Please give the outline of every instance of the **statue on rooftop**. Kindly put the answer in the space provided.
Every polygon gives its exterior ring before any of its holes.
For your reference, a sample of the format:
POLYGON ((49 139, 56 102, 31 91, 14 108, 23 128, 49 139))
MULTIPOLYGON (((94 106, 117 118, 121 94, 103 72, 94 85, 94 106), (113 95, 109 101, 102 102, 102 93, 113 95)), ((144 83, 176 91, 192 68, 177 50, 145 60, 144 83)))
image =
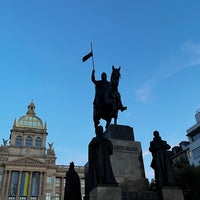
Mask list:
POLYGON ((53 143, 48 143, 49 147, 47 150, 47 155, 50 156, 55 156, 55 151, 53 147, 53 143))
POLYGON ((26 114, 29 115, 35 116, 35 106, 33 102, 31 102, 28 106, 28 110, 26 114))
POLYGON ((5 148, 7 145, 8 140, 7 140, 3 138, 3 143, 5 148))

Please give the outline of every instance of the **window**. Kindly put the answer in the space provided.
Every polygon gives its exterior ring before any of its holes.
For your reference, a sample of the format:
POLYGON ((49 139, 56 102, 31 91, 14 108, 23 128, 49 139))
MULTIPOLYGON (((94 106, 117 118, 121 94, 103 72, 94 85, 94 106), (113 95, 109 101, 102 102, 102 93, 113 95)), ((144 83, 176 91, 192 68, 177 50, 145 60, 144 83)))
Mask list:
POLYGON ((200 147, 197 148, 192 151, 193 153, 194 159, 196 159, 200 157, 200 147))
POLYGON ((35 147, 37 148, 41 148, 42 146, 42 139, 39 137, 37 137, 35 141, 35 147))
POLYGON ((17 136, 16 138, 15 145, 17 147, 22 147, 22 137, 21 136, 17 136))
POLYGON ((66 178, 64 178, 64 188, 66 185, 66 178))
POLYGON ((17 192, 18 185, 19 173, 18 171, 12 171, 11 176, 10 183, 9 196, 16 196, 17 192))
POLYGON ((25 143, 26 141, 25 146, 27 147, 31 147, 32 145, 32 138, 29 136, 27 137, 25 143))
POLYGON ((61 178, 60 180, 60 178, 56 178, 56 182, 55 185, 56 187, 60 187, 61 178))
POLYGON ((40 172, 33 172, 32 177, 31 192, 31 196, 38 196, 39 192, 40 182, 40 172))
POLYGON ((190 151, 188 151, 188 157, 191 158, 192 156, 192 152, 190 151))
POLYGON ((2 183, 3 175, 1 173, 0 175, 0 189, 1 191, 2 183))
POLYGON ((194 142, 195 141, 199 139, 200 137, 200 133, 195 134, 192 138, 194 142))
POLYGON ((1 185, 3 175, 1 173, 0 176, 0 183, 1 185))
POLYGON ((55 195, 55 200, 60 200, 60 196, 57 192, 55 195))
POLYGON ((46 194, 46 200, 51 200, 51 195, 48 191, 46 194))
POLYGON ((52 177, 51 176, 47 176, 47 183, 51 183, 52 179, 52 177))
POLYGON ((81 188, 85 188, 85 179, 81 179, 81 188))

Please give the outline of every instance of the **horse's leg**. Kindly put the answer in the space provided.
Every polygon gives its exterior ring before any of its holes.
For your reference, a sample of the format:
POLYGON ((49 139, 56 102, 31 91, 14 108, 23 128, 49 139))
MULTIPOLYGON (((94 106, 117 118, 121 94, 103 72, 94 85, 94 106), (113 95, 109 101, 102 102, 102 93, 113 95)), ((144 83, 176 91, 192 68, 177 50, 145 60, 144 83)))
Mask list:
POLYGON ((115 125, 117 125, 118 112, 119 111, 115 111, 114 122, 115 125))
POLYGON ((94 109, 93 114, 93 118, 95 130, 97 128, 100 122, 99 119, 100 121, 100 119, 94 109))
POLYGON ((111 119, 110 117, 110 119, 106 120, 106 130, 108 128, 111 122, 112 117, 111 119))

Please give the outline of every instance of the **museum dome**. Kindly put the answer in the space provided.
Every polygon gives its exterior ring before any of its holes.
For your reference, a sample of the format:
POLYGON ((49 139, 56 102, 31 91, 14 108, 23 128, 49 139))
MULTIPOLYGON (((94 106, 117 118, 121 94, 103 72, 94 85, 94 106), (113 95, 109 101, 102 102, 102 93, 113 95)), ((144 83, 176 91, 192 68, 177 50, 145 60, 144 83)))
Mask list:
POLYGON ((25 115, 21 117, 20 117, 16 124, 16 126, 21 127, 37 128, 41 129, 45 128, 43 127, 43 123, 42 120, 38 117, 36 116, 35 111, 35 106, 33 102, 31 102, 28 107, 28 111, 27 111, 26 115, 25 115))

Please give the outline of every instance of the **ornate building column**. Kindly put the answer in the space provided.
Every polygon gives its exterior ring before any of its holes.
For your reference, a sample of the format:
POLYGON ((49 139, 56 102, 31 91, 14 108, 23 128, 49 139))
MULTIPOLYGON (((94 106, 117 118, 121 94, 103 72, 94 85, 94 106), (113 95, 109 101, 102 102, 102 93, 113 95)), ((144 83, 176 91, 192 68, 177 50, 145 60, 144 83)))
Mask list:
POLYGON ((64 177, 61 177, 61 184, 60 189, 61 187, 60 194, 60 199, 64 199, 64 189, 65 191, 64 184, 64 177))
POLYGON ((31 194, 32 182, 32 173, 34 172, 30 171, 29 174, 30 172, 29 179, 28 191, 28 195, 30 198, 31 194))
POLYGON ((46 186, 47 180, 47 176, 46 172, 44 172, 43 179, 42 192, 42 196, 46 196, 46 186))
POLYGON ((22 176, 22 171, 19 172, 19 177, 17 187, 17 192, 16 196, 19 197, 20 195, 20 189, 22 176))
POLYGON ((7 175, 8 171, 6 169, 4 172, 3 179, 2 192, 2 196, 4 196, 6 191, 6 185, 7 175))
POLYGON ((43 179, 44 175, 43 174, 45 173, 41 172, 40 173, 40 178, 39 187, 39 191, 38 196, 41 197, 42 193, 42 189, 43 179))
POLYGON ((6 196, 8 197, 9 193, 8 195, 9 191, 10 185, 11 171, 10 170, 6 172, 8 172, 8 178, 6 182, 6 189, 5 192, 6 190, 5 195, 6 196))

